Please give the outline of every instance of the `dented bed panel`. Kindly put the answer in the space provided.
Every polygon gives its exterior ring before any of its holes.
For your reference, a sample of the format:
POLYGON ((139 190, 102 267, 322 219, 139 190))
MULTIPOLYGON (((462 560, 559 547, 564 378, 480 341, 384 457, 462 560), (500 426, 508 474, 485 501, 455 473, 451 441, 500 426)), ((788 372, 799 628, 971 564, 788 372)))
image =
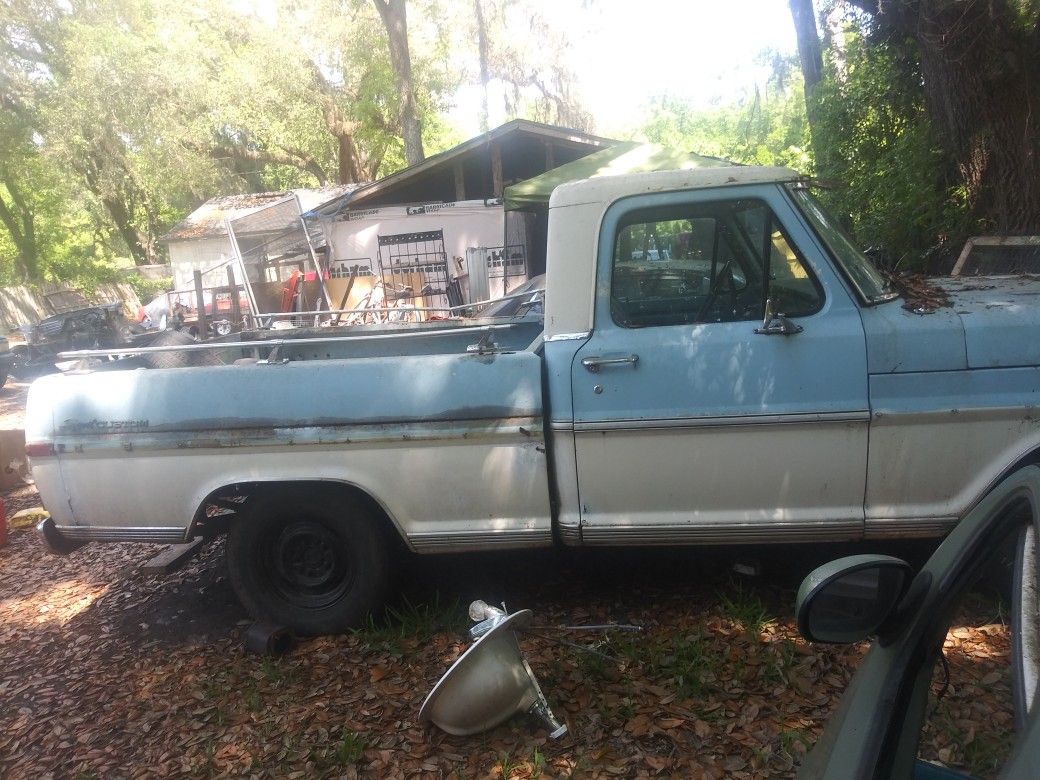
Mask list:
POLYGON ((531 352, 493 355, 438 355, 213 366, 180 369, 117 371, 47 376, 33 383, 30 393, 42 410, 48 408, 55 439, 103 434, 220 429, 273 428, 443 420, 467 420, 542 415, 539 358, 531 352))

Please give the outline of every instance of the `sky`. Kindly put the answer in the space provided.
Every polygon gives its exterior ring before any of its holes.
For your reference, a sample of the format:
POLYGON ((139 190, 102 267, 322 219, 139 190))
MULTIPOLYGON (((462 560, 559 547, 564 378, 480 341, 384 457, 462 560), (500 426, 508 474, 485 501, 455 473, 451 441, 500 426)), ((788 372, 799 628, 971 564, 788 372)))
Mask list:
MULTIPOLYGON (((768 68, 755 63, 756 55, 767 48, 790 54, 796 51, 796 41, 787 0, 527 0, 567 34, 570 45, 570 60, 584 105, 593 115, 598 133, 616 135, 641 124, 639 113, 653 97, 666 95, 706 107, 714 100, 728 102, 767 78, 768 68)), ((475 106, 479 106, 479 87, 461 91, 452 118, 467 135, 478 134, 475 106)), ((504 117, 491 117, 491 127, 499 123, 504 117)))

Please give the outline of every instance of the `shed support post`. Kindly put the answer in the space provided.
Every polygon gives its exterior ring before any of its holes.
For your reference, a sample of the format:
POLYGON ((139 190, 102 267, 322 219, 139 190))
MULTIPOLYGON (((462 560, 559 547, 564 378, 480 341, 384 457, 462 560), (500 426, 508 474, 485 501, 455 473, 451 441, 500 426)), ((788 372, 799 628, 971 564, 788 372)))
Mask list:
POLYGON ((201 270, 196 269, 193 274, 197 308, 197 327, 199 332, 198 339, 203 340, 208 337, 208 326, 205 308, 205 298, 201 270))
POLYGON ((238 288, 233 267, 228 264, 227 269, 228 286, 230 291, 230 308, 233 331, 238 331, 242 329, 242 316, 238 288))
POLYGON ((504 192, 501 147, 497 144, 492 144, 491 149, 491 162, 493 193, 494 197, 499 198, 503 197, 504 192))
POLYGON ((455 200, 458 201, 466 200, 464 171, 461 164, 457 163, 453 167, 453 172, 455 191, 455 200))

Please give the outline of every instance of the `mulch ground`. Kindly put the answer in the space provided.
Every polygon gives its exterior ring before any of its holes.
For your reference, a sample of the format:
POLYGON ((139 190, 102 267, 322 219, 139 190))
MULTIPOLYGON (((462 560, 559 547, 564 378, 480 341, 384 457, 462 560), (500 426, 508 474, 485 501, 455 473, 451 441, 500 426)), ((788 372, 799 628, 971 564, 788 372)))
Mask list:
MULTIPOLYGON (((764 576, 745 581, 730 573, 735 554, 726 551, 503 555, 402 561, 402 591, 387 618, 353 634, 304 640, 287 656, 273 660, 244 653, 241 636, 248 622, 227 581, 219 541, 185 568, 167 576, 143 576, 137 569, 158 550, 142 544, 90 545, 65 558, 47 555, 30 531, 15 531, 0 552, 0 775, 7 777, 471 777, 755 777, 792 775, 848 683, 866 647, 812 647, 797 637, 792 618, 793 593, 802 575, 834 551, 822 550, 766 554, 764 576), (540 628, 520 640, 551 706, 571 731, 561 742, 551 742, 542 723, 521 715, 481 736, 454 737, 417 721, 422 699, 466 645, 466 603, 477 597, 515 609, 532 608, 540 628), (565 633, 550 626, 610 622, 639 624, 640 633, 565 633)), ((923 755, 984 774, 995 774, 1011 736, 1007 632, 993 598, 973 597, 946 643, 952 681, 923 739, 923 755)), ((31 487, 8 493, 8 507, 29 506, 35 497, 31 487)))

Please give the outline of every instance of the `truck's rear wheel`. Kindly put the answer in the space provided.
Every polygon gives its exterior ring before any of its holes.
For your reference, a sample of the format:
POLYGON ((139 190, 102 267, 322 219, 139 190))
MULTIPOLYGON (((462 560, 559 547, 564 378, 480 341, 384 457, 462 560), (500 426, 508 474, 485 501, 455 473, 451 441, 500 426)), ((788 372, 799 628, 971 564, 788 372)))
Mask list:
POLYGON ((282 624, 301 634, 335 634, 360 625, 369 613, 381 604, 389 575, 388 548, 381 529, 369 512, 355 502, 344 503, 333 497, 282 496, 266 501, 236 523, 230 531, 226 548, 231 582, 241 602, 255 618, 282 624))

